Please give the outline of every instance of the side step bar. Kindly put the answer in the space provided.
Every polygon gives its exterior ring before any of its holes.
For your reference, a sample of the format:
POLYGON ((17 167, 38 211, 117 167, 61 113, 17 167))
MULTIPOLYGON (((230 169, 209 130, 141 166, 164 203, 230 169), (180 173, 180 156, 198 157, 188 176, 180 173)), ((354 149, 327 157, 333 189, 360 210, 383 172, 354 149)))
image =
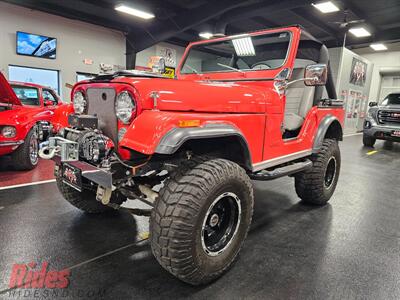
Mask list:
POLYGON ((294 174, 298 172, 304 171, 312 167, 313 165, 312 161, 311 161, 307 159, 307 160, 295 163, 285 166, 274 169, 269 171, 265 170, 255 173, 249 175, 249 176, 252 180, 256 180, 265 181, 272 180, 277 178, 286 176, 294 174))

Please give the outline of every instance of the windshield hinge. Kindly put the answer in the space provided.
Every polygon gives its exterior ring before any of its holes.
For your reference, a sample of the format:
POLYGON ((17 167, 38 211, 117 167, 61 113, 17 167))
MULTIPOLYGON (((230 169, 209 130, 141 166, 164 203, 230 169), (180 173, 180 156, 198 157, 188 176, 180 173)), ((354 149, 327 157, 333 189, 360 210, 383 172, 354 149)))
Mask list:
POLYGON ((153 100, 153 109, 157 109, 158 105, 158 99, 160 96, 158 91, 152 91, 150 94, 150 98, 154 99, 153 100))

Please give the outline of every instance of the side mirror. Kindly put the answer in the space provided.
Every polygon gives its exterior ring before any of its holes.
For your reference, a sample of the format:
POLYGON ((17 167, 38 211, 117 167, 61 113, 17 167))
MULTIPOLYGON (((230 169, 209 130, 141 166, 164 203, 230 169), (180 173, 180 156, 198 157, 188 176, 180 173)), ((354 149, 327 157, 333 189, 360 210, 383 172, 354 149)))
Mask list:
POLYGON ((52 101, 48 100, 45 99, 44 104, 46 106, 53 106, 54 104, 52 101))
POLYGON ((326 64, 311 64, 313 65, 308 65, 305 69, 304 78, 305 76, 304 83, 307 86, 321 86, 326 84, 327 79, 327 75, 328 69, 326 64))
POLYGON ((369 108, 370 107, 378 106, 378 103, 376 102, 370 102, 369 104, 369 108))

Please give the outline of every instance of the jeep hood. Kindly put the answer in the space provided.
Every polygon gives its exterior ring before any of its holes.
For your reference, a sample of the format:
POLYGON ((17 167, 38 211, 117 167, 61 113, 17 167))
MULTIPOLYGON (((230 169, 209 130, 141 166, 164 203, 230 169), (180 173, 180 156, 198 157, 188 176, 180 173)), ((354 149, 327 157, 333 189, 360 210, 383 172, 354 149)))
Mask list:
POLYGON ((17 105, 22 105, 20 101, 16 95, 8 82, 2 73, 0 71, 0 103, 3 103, 17 105))
POLYGON ((205 112, 248 113, 261 113, 265 112, 266 96, 267 86, 260 86, 230 82, 181 80, 161 78, 135 78, 121 77, 110 81, 113 83, 127 83, 135 87, 139 94, 143 109, 153 109, 155 101, 157 109, 169 111, 205 112), (153 98, 156 94, 156 100, 153 98))

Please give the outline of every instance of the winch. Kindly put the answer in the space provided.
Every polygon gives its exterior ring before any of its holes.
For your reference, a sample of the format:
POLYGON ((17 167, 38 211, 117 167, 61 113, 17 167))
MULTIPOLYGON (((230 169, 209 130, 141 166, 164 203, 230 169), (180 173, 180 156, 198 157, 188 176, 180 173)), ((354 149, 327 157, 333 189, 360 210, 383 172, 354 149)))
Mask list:
POLYGON ((108 156, 114 147, 114 144, 111 139, 104 135, 97 129, 97 118, 94 116, 87 116, 71 115, 69 118, 69 123, 74 127, 72 128, 68 127, 61 130, 58 136, 50 137, 48 142, 42 143, 39 154, 42 158, 51 159, 57 154, 61 157, 61 161, 76 161, 80 158, 88 162, 98 163, 108 156))
POLYGON ((100 133, 95 130, 90 129, 78 130, 72 130, 67 128, 65 138, 68 140, 78 143, 79 155, 82 158, 87 161, 96 163, 101 161, 103 158, 107 157, 110 151, 114 146, 112 140, 100 133))

